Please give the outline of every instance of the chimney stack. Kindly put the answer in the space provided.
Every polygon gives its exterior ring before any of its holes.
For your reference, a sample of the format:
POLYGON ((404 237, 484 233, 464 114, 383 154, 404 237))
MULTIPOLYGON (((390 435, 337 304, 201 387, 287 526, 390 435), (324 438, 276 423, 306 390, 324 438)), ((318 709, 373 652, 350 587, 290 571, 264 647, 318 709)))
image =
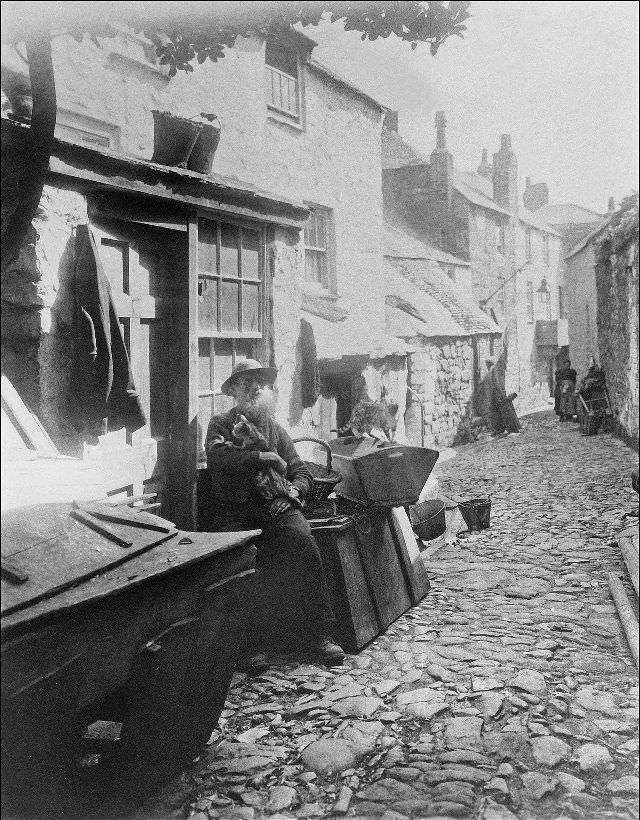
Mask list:
POLYGON ((477 170, 478 175, 491 180, 493 175, 493 167, 489 164, 488 159, 488 152, 486 148, 482 148, 482 153, 481 162, 477 170))
POLYGON ((613 197, 609 197, 608 204, 608 213, 609 215, 613 213, 615 211, 616 207, 615 200, 613 197))
POLYGON ((527 177, 525 190, 523 193, 523 202, 527 210, 531 211, 535 211, 549 203, 549 196, 547 183, 537 183, 532 185, 530 177, 527 177))
POLYGON ((444 111, 437 111, 435 116, 436 136, 436 148, 431 152, 430 163, 433 173, 435 187, 445 201, 447 210, 450 210, 452 201, 453 171, 453 162, 452 155, 447 151, 446 142, 446 119, 444 111))
POLYGON ((493 197, 496 203, 502 207, 517 214, 518 209, 517 161, 511 146, 511 137, 508 133, 501 135, 500 150, 493 155, 493 197))

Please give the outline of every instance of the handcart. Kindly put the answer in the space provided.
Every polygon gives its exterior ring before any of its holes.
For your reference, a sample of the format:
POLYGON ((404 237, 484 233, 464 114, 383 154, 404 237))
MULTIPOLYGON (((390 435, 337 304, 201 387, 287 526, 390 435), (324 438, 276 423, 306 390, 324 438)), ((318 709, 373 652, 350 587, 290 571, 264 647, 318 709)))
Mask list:
POLYGON ((577 397, 577 407, 580 432, 584 435, 596 435, 606 419, 613 416, 610 400, 606 389, 591 394, 590 398, 585 398, 579 393, 577 397))

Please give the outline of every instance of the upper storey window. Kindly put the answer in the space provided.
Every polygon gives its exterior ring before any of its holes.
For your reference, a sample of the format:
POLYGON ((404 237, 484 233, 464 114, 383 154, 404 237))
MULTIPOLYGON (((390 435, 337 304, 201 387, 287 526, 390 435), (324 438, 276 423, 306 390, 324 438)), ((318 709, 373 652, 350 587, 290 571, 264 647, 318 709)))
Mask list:
POLYGON ((301 123, 301 75, 299 55, 295 48, 279 39, 271 39, 266 42, 265 61, 266 83, 266 98, 268 108, 290 122, 301 123))

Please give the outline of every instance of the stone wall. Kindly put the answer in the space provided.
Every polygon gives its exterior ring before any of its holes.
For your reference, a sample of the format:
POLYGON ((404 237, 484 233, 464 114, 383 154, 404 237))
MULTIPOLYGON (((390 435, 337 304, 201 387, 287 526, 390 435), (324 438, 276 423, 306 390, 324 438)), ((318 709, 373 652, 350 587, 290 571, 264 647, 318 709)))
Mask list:
POLYGON ((68 282, 73 266, 73 238, 75 226, 87 221, 85 197, 77 192, 47 185, 44 189, 38 210, 26 241, 18 257, 5 271, 2 282, 2 368, 29 407, 40 419, 62 452, 79 455, 82 449, 82 442, 65 421, 66 408, 65 399, 69 379, 72 349, 71 331, 72 317, 72 300, 68 282))
POLYGON ((639 374, 638 370, 639 318, 638 296, 639 290, 638 257, 638 240, 636 239, 617 254, 611 256, 606 264, 599 263, 596 268, 596 281, 598 312, 598 340, 600 363, 605 372, 615 418, 614 431, 638 449, 639 419, 639 374))
POLYGON ((262 40, 240 38, 219 62, 195 65, 193 73, 180 72, 171 80, 151 66, 122 58, 119 38, 104 39, 100 48, 87 39, 80 44, 67 37, 54 41, 54 59, 60 109, 108 123, 118 131, 121 152, 151 160, 153 149, 153 108, 192 118, 201 111, 217 113, 223 127, 213 166, 213 173, 237 178, 266 191, 328 208, 334 215, 336 286, 349 310, 361 313, 384 328, 384 299, 379 300, 378 283, 382 266, 381 109, 307 64, 303 74, 304 97, 302 125, 289 124, 269 114, 265 101, 265 49, 262 40))
POLYGON ((581 250, 566 260, 565 279, 569 325, 569 351, 572 365, 581 377, 586 372, 591 356, 598 356, 598 303, 596 287, 595 261, 593 244, 591 241, 581 250))
POLYGON ((421 445, 423 432, 425 446, 451 446, 459 437, 461 420, 473 416, 472 400, 473 394, 473 357, 471 337, 459 339, 446 339, 412 340, 420 349, 408 356, 408 385, 410 389, 407 399, 407 409, 405 415, 406 437, 412 444, 421 445), (424 406, 424 417, 419 405, 424 406))

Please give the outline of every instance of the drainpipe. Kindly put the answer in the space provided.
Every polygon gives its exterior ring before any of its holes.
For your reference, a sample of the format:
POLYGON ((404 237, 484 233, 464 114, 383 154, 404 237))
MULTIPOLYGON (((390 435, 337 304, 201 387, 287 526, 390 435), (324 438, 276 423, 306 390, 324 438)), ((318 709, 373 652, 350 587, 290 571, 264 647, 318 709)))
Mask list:
POLYGON ((417 398, 420 406, 421 412, 421 445, 424 449, 425 443, 425 412, 424 405, 419 394, 417 392, 407 385, 407 389, 411 394, 417 398))

